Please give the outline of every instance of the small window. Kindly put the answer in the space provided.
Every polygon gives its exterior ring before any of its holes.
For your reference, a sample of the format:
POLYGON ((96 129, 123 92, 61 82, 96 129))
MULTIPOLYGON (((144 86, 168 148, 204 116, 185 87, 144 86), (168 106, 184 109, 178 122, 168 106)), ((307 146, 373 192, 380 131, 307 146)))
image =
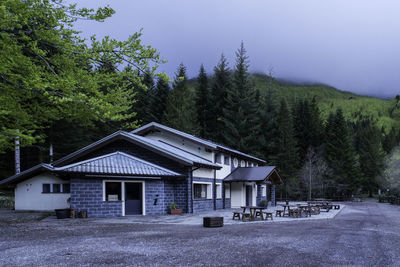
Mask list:
POLYGON ((222 191, 221 193, 222 187, 220 183, 219 183, 217 184, 216 185, 216 197, 217 199, 221 199, 222 197, 222 191))
POLYGON ((207 185, 205 184, 194 184, 194 198, 200 199, 204 199, 207 198, 207 185))
POLYGON ((230 198, 230 184, 225 184, 225 198, 230 198))
POLYGON ((215 162, 218 163, 222 163, 222 155, 219 153, 218 152, 215 156, 215 162))
POLYGON ((226 165, 230 165, 230 157, 228 155, 224 155, 224 164, 226 165))
POLYGON ((246 165, 247 168, 248 166, 249 168, 250 164, 247 160, 246 165))
POLYGON ((70 184, 63 184, 62 189, 63 187, 62 192, 65 193, 70 193, 70 184))
POLYGON ((243 167, 245 167, 245 161, 243 160, 241 160, 240 166, 243 167))
POLYGON ((50 193, 51 192, 50 189, 50 184, 43 184, 42 187, 42 193, 50 193))
POLYGON ((105 190, 106 201, 120 201, 121 199, 121 186, 122 188, 121 182, 106 182, 105 185, 105 190))
POLYGON ((262 185, 262 196, 265 197, 266 195, 266 186, 264 185, 262 185))
POLYGON ((61 191, 61 184, 54 184, 52 185, 53 187, 52 193, 60 193, 61 191))
POLYGON ((250 166, 253 167, 254 167, 254 163, 252 161, 250 166))
POLYGON ((235 168, 238 167, 238 163, 239 163, 237 158, 235 157, 233 161, 233 164, 235 168))

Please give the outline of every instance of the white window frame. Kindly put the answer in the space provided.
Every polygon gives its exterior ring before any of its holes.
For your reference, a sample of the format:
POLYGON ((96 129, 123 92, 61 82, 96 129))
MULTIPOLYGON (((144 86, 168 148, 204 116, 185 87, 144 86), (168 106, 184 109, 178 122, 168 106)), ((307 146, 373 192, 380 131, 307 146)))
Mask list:
POLYGON ((239 160, 235 157, 234 156, 233 163, 233 164, 235 168, 238 167, 239 163, 239 160))
POLYGON ((262 191, 261 189, 262 193, 262 195, 261 193, 262 197, 266 197, 266 185, 262 185, 261 187, 262 191))
POLYGON ((246 162, 243 160, 241 160, 240 163, 240 167, 246 167, 246 162))
POLYGON ((230 190, 231 184, 227 183, 225 183, 225 198, 231 198, 231 193, 230 195, 231 191, 230 190))
POLYGON ((212 184, 214 183, 210 182, 194 181, 193 182, 193 188, 192 192, 193 198, 194 200, 211 199, 213 199, 213 195, 212 184), (194 184, 203 184, 207 186, 206 198, 195 198, 194 195, 194 184))
POLYGON ((216 199, 221 199, 222 197, 222 185, 223 184, 219 183, 214 184, 217 186, 215 186, 216 194, 216 199))
POLYGON ((128 180, 130 181, 124 180, 104 180, 102 181, 103 191, 103 201, 106 202, 106 190, 105 183, 108 182, 121 182, 121 187, 122 185, 121 192, 121 196, 122 212, 122 216, 125 216, 125 183, 142 183, 142 215, 146 215, 146 204, 145 185, 145 181, 141 180, 128 180))

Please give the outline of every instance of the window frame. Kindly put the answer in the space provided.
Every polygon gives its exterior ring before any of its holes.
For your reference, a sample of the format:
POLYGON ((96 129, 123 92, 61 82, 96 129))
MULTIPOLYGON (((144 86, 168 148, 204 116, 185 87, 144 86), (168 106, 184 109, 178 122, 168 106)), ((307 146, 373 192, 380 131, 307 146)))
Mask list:
POLYGON ((213 183, 209 182, 193 181, 193 193, 192 191, 193 199, 196 200, 202 200, 213 199, 213 191, 212 184, 213 183), (197 185, 205 186, 205 197, 196 197, 195 190, 196 185, 199 186, 197 185))
POLYGON ((240 167, 246 167, 246 161, 242 160, 240 162, 240 167))
POLYGON ((215 185, 216 195, 216 199, 222 199, 222 183, 216 183, 215 185))
POLYGON ((215 156, 215 163, 222 164, 222 154, 220 153, 216 153, 215 156))
POLYGON ((52 187, 51 189, 51 184, 49 183, 42 183, 42 192, 43 194, 47 194, 52 193, 52 189, 51 191, 52 187), (45 185, 48 186, 48 192, 45 192, 44 187, 45 185))
POLYGON ((225 198, 229 198, 230 200, 231 196, 230 187, 231 186, 229 183, 225 183, 224 190, 225 188, 225 198))
POLYGON ((52 189, 51 193, 58 194, 63 192, 61 190, 63 189, 60 187, 62 187, 60 183, 53 183, 52 185, 52 189), (58 190, 59 191, 55 192, 55 188, 57 188, 58 186, 58 190))
POLYGON ((239 161, 237 157, 234 157, 233 162, 234 167, 237 168, 239 165, 239 161))
MULTIPOLYGON (((122 182, 116 181, 105 181, 104 184, 104 201, 107 202, 121 202, 123 199, 123 193, 122 182), (118 200, 108 200, 107 189, 107 184, 110 183, 120 184, 120 194, 118 196, 118 200)), ((116 195, 114 194, 108 194, 111 195, 116 195)))
POLYGON ((231 165, 230 162, 230 156, 228 155, 224 155, 224 165, 230 166, 231 165))

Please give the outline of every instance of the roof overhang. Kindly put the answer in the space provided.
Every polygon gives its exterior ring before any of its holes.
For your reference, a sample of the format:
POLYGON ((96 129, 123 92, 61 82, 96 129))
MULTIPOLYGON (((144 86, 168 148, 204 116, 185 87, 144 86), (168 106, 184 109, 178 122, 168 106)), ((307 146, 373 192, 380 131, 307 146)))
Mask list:
POLYGON ((276 185, 284 183, 276 170, 275 166, 263 166, 261 167, 239 167, 236 169, 226 177, 224 178, 224 182, 230 182, 228 183, 237 182, 255 182, 261 184, 272 184, 276 185))

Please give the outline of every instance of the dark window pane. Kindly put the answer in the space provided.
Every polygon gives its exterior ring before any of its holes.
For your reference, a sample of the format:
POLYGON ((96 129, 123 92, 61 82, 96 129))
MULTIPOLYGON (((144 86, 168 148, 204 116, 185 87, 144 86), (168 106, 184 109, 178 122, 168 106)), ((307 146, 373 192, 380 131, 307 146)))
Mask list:
POLYGON ((53 184, 53 191, 51 192, 56 193, 60 193, 61 191, 60 187, 62 186, 59 184, 53 184))
POLYGON ((194 184, 194 198, 206 198, 207 196, 207 185, 203 184, 194 184))
POLYGON ((70 184, 63 184, 63 193, 70 193, 70 184))
POLYGON ((224 158, 224 164, 226 165, 230 165, 230 157, 227 155, 225 155, 224 158))
POLYGON ((43 184, 42 187, 42 192, 45 193, 50 193, 50 184, 43 184))
POLYGON ((218 153, 218 154, 215 155, 215 162, 217 163, 221 163, 222 159, 221 160, 222 156, 222 155, 218 153))
POLYGON ((121 200, 121 182, 106 182, 106 201, 114 201, 121 200))

